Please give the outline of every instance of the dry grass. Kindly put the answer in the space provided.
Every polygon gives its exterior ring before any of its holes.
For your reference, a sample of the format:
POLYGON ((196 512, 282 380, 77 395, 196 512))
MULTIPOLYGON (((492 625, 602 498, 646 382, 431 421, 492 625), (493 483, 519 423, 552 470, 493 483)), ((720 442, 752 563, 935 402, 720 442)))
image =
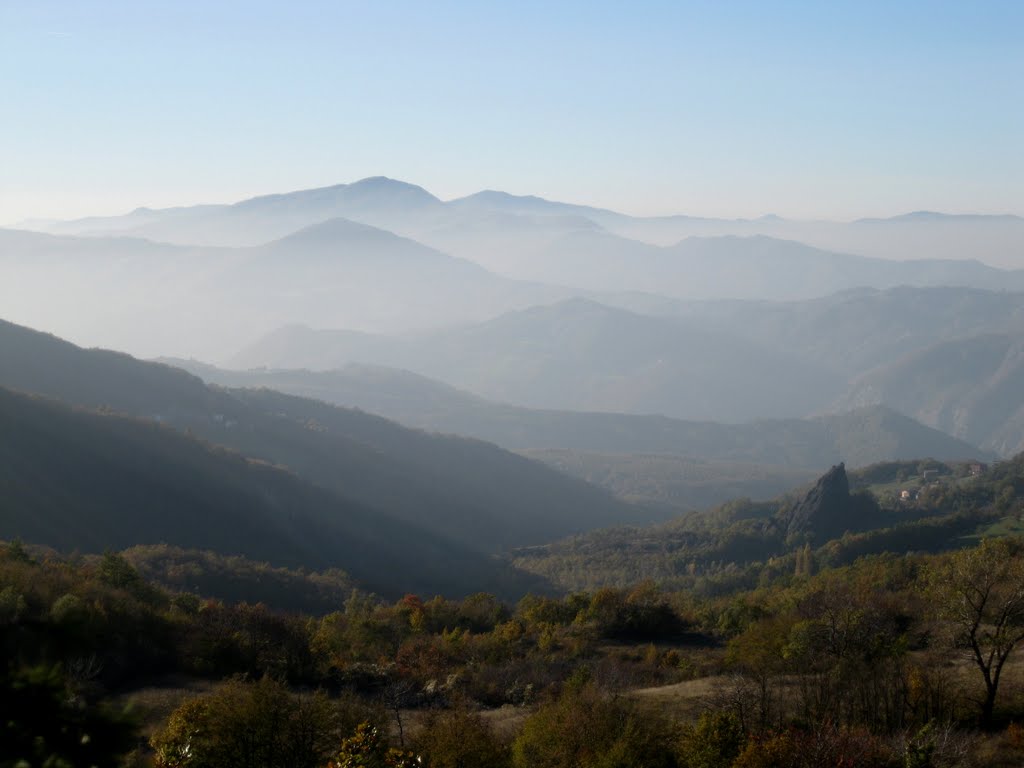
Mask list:
MULTIPOLYGON (((634 689, 625 694, 634 700, 643 708, 649 708, 680 722, 693 722, 709 704, 718 699, 735 684, 735 680, 728 675, 711 675, 672 684, 634 689)), ((145 740, 165 724, 171 713, 187 698, 216 690, 220 684, 197 679, 169 678, 126 694, 117 699, 121 705, 132 707, 141 718, 145 740)), ((969 658, 961 654, 948 654, 945 663, 947 679, 961 702, 958 714, 969 721, 977 711, 975 702, 983 692, 980 674, 969 658)), ((997 706, 997 714, 1003 722, 1024 723, 1024 648, 1020 648, 1004 669, 997 706)), ((536 711, 535 707, 506 706, 481 710, 480 714, 502 740, 511 741, 520 730, 526 719, 536 711)), ((422 710, 402 710, 402 719, 406 740, 413 739, 421 728, 426 712, 422 710)), ((1017 753, 994 743, 988 747, 992 760, 997 753, 1001 756, 992 765, 1009 765, 1002 761, 1006 753, 1017 753)), ((788 679, 781 690, 777 689, 775 694, 787 697, 794 681, 788 679)), ((396 738, 399 731, 392 716, 389 723, 392 738, 396 738)), ((1024 755, 1024 737, 1018 737, 1023 742, 1017 746, 1024 755)), ((1000 741, 993 735, 990 740, 1000 741)))
POLYGON ((695 720, 700 713, 722 688, 730 684, 730 677, 715 675, 668 685, 633 690, 628 694, 635 699, 644 707, 649 706, 655 708, 662 714, 672 719, 683 721, 695 720))
POLYGON ((186 678, 171 678, 129 692, 117 698, 117 703, 132 710, 140 717, 142 724, 142 733, 147 739, 156 731, 164 726, 172 712, 188 698, 215 690, 218 684, 203 680, 186 678))

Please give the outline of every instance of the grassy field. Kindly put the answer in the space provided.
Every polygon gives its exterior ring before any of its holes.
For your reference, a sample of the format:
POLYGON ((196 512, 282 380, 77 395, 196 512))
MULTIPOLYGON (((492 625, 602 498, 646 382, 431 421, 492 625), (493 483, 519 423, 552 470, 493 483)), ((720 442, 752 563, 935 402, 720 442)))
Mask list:
POLYGON ((1008 536, 1019 536, 1024 535, 1024 519, 1019 515, 1011 515, 1000 519, 973 535, 965 538, 979 540, 985 538, 1008 536))

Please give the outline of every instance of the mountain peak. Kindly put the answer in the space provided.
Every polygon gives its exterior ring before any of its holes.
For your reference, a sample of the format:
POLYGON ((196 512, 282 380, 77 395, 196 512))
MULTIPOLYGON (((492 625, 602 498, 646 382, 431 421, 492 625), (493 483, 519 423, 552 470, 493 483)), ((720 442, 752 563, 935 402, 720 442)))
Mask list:
POLYGON ((340 240, 379 241, 390 241, 402 239, 389 231, 341 217, 336 217, 307 226, 267 245, 274 246, 312 245, 330 243, 335 243, 340 240))
POLYGON ((483 190, 460 199, 460 201, 502 202, 507 203, 514 202, 520 204, 528 203, 538 205, 548 205, 552 202, 535 195, 514 195, 505 191, 495 190, 483 190))
POLYGON ((351 188, 367 188, 371 187, 382 188, 411 189, 412 190, 426 191, 420 186, 385 176, 379 175, 364 178, 343 186, 351 188))
POLYGON ((341 213, 350 210, 356 211, 368 206, 374 209, 408 209, 440 205, 440 200, 419 186, 381 176, 364 178, 356 182, 255 197, 234 204, 233 208, 247 209, 274 206, 316 205, 341 213))
POLYGON ((364 178, 347 185, 346 188, 351 191, 358 191, 396 195, 400 195, 407 199, 418 199, 422 202, 431 204, 440 202, 439 199, 422 187, 417 185, 383 176, 373 176, 364 178))

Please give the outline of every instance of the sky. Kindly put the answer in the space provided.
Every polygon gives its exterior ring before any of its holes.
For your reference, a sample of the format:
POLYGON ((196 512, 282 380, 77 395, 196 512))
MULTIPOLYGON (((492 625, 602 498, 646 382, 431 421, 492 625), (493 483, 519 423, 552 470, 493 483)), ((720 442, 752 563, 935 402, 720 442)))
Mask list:
POLYGON ((1024 2, 889 1, 885 2, 483 2, 309 2, 0 0, 0 226, 36 218, 122 213, 134 208, 221 202, 384 175, 419 184, 445 200, 489 188, 611 208, 629 213, 848 219, 923 211, 1024 214, 1024 2))

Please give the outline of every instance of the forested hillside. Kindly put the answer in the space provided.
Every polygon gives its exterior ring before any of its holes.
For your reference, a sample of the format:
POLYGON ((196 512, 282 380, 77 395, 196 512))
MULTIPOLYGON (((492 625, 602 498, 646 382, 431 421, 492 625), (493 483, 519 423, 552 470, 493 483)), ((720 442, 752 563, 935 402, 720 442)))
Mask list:
MULTIPOLYGON (((296 616, 165 589, 148 581, 167 562, 219 562, 177 550, 154 548, 68 559, 14 542, 0 545, 0 640, 6 657, 0 676, 7 739, 0 749, 114 766, 121 757, 162 768, 234 765, 231 744, 246 744, 266 766, 320 768, 376 760, 380 766, 488 765, 497 768, 598 765, 601 753, 621 756, 610 765, 653 765, 668 768, 777 766, 893 768, 898 765, 1011 766, 1024 755, 1014 722, 1024 713, 1018 648, 1024 557, 1019 538, 965 539, 945 522, 951 517, 978 522, 1018 519, 1024 494, 1024 463, 1018 458, 977 477, 955 466, 904 462, 875 466, 853 478, 854 485, 873 489, 926 468, 926 496, 915 510, 889 511, 852 486, 842 466, 834 468, 803 496, 773 506, 733 505, 685 525, 693 539, 756 524, 796 549, 763 563, 748 580, 722 571, 678 592, 650 580, 550 597, 527 596, 513 606, 481 593, 459 600, 408 595, 393 603, 353 591, 332 613, 296 616), (901 543, 890 528, 864 532, 817 545, 837 531, 879 524, 895 514, 918 521, 917 537, 901 543), (881 555, 849 549, 878 533, 881 555), (946 532, 928 546, 920 536, 930 525, 946 532), (955 549, 932 556, 900 550, 955 549), (118 706, 126 700, 141 704, 134 715, 118 706), (155 678, 169 681, 162 687, 136 687, 155 678), (986 600, 963 604, 980 590, 986 600)), ((306 591, 310 583, 277 571, 270 581, 306 591)), ((244 578, 254 565, 237 560, 221 562, 244 578)))
POLYGON ((1020 400, 1024 387, 1024 349, 1019 333, 1005 334, 984 334, 940 342, 864 374, 853 381, 841 404, 886 403, 929 425, 1003 455, 1009 455, 1024 449, 1024 403, 1020 400))
POLYGON ((692 513, 652 527, 607 529, 538 547, 520 549, 512 561, 521 568, 545 577, 565 590, 629 584, 648 578, 676 588, 716 592, 757 586, 759 580, 791 570, 806 571, 849 564, 859 557, 886 552, 939 551, 967 546, 990 531, 1017 530, 1016 510, 1024 491, 1024 455, 974 477, 968 464, 952 465, 939 462, 900 462, 876 465, 852 474, 852 483, 842 465, 833 468, 808 488, 768 501, 735 500, 711 510, 692 513))
POLYGON ((435 435, 402 427, 377 416, 267 391, 227 390, 208 387, 184 371, 102 350, 83 350, 58 339, 10 324, 0 324, 0 386, 38 393, 88 408, 104 408, 161 423, 270 463, 284 465, 306 481, 487 554, 511 546, 539 543, 564 534, 620 522, 638 521, 651 514, 618 501, 609 494, 538 463, 478 441, 435 435))
POLYGON ((769 467, 820 470, 841 460, 855 467, 887 460, 917 456, 952 459, 989 456, 975 446, 919 424, 885 407, 869 407, 810 419, 760 419, 740 424, 688 421, 661 416, 560 410, 529 409, 487 400, 434 380, 400 369, 352 364, 336 370, 274 369, 227 370, 194 361, 167 359, 166 363, 183 368, 211 383, 232 387, 266 388, 376 413, 409 426, 478 438, 518 451, 562 450, 585 454, 657 454, 681 456, 704 463, 715 462, 747 463, 769 467))
POLYGON ((5 427, 0 436, 0 485, 4 490, 0 504, 0 535, 54 547, 59 550, 97 553, 145 544, 168 544, 254 558, 279 566, 314 569, 342 568, 366 588, 393 595, 412 590, 452 594, 477 590, 486 583, 489 590, 512 597, 541 582, 526 580, 489 558, 416 525, 305 482, 291 472, 201 442, 150 421, 73 410, 58 403, 0 390, 0 411, 5 427))

